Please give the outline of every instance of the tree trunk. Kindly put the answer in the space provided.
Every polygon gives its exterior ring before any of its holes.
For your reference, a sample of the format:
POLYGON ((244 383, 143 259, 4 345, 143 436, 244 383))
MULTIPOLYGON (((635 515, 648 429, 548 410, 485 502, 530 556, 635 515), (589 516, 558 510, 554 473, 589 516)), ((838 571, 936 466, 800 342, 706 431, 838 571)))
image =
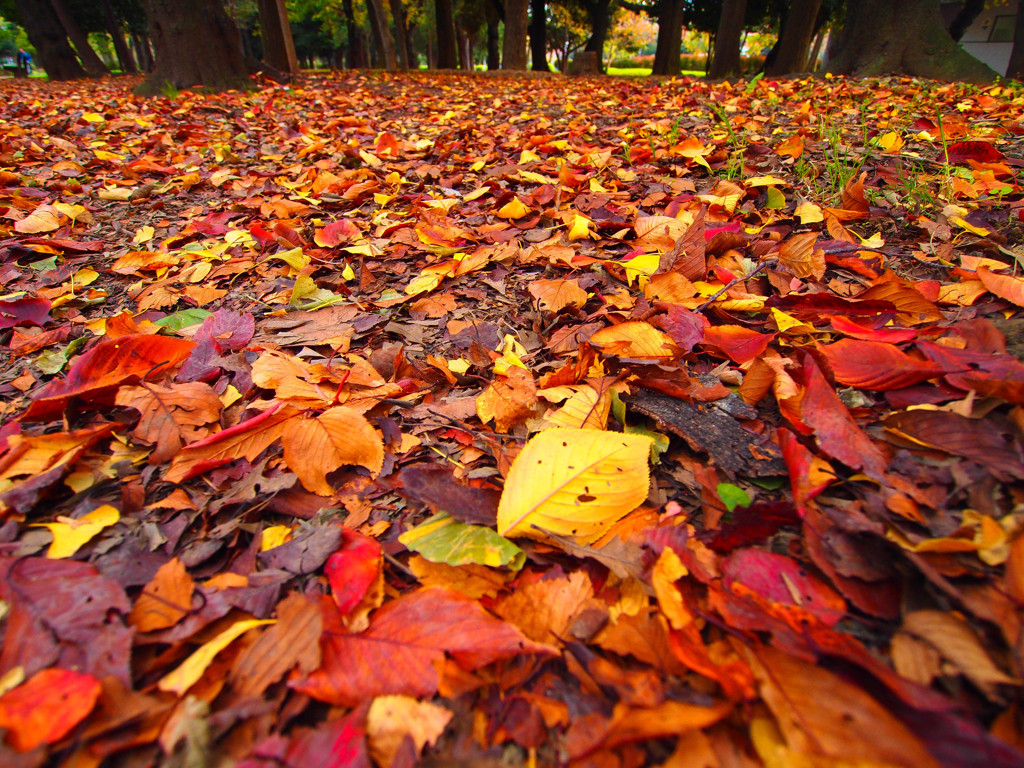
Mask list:
POLYGON ((489 71, 493 71, 500 68, 500 45, 499 22, 497 15, 488 12, 487 21, 487 53, 486 66, 489 71))
POLYGON ((292 35, 284 0, 259 0, 259 15, 261 34, 263 42, 263 60, 272 67, 285 74, 294 75, 300 73, 292 35))
POLYGON ((39 64, 51 80, 69 80, 83 78, 87 76, 69 43, 64 29, 50 7, 35 0, 17 0, 17 5, 26 32, 37 53, 39 64))
POLYGON ((366 67, 366 58, 358 26, 356 25, 352 0, 343 0, 342 6, 346 24, 347 45, 345 63, 346 68, 351 69, 366 67))
POLYGON ((532 70, 536 71, 551 72, 550 67, 547 61, 546 16, 546 0, 530 0, 530 17, 529 32, 532 70))
POLYGON ((378 59, 387 71, 397 71, 394 43, 387 22, 387 18, 381 0, 366 0, 367 8, 370 21, 370 25, 378 55, 378 59))
POLYGON ((747 0, 725 0, 722 10, 715 42, 714 54, 708 72, 708 77, 717 79, 741 74, 741 41, 747 0))
POLYGON ((652 68, 652 74, 666 76, 678 75, 681 71, 680 66, 681 31, 684 7, 682 0, 661 0, 658 21, 658 29, 655 56, 652 68))
POLYGON ((404 9, 402 4, 402 0, 390 0, 390 7, 395 33, 395 45, 397 56, 397 64, 399 69, 404 71, 410 69, 409 43, 407 38, 404 9))
POLYGON ((959 42, 966 31, 973 23, 984 9, 986 0, 966 0, 960 11, 950 24, 948 31, 950 35, 955 41, 959 42))
POLYGON ((435 0, 435 6, 437 37, 437 69, 455 69, 457 65, 457 55, 453 14, 452 0, 435 0))
POLYGON ((505 25, 502 52, 502 70, 508 70, 523 71, 527 69, 527 33, 529 0, 505 0, 505 25))
POLYGON ((131 38, 132 45, 135 51, 134 55, 140 69, 147 73, 152 72, 155 65, 151 48, 150 40, 147 35, 136 33, 132 33, 131 38))
POLYGON ((1014 41, 1007 72, 1007 77, 1019 80, 1024 80, 1024 5, 1018 9, 1015 24, 1014 37, 1014 41))
POLYGON ((900 74, 949 81, 958 80, 982 84, 992 82, 998 76, 996 72, 966 52, 952 39, 942 23, 939 8, 939 0, 905 0, 895 3, 885 0, 863 0, 847 4, 846 18, 842 28, 836 32, 834 48, 831 43, 828 70, 833 73, 864 77, 900 74))
MULTIPOLYGON (((603 73, 605 69, 604 60, 604 48, 607 37, 611 13, 611 0, 588 0, 585 4, 592 30, 591 35, 583 50, 596 53, 598 70, 603 73)), ((678 60, 678 48, 675 56, 678 60)))
POLYGON ((815 22, 822 0, 792 0, 789 10, 780 35, 778 48, 773 62, 765 68, 766 74, 774 76, 802 72, 805 66, 814 30, 815 22))
POLYGON ((52 7, 75 49, 86 72, 90 77, 101 77, 110 74, 108 68, 91 47, 85 34, 63 0, 49 0, 52 7))
POLYGON ((140 95, 156 95, 169 86, 173 88, 190 88, 198 86, 211 91, 249 88, 251 84, 242 52, 240 36, 235 24, 226 14, 219 0, 142 0, 149 20, 150 34, 155 52, 155 66, 153 71, 136 91, 140 95))
POLYGON ((111 4, 110 0, 102 0, 104 19, 111 37, 122 73, 127 74, 133 74, 137 72, 137 68, 129 47, 125 40, 124 36, 111 4))

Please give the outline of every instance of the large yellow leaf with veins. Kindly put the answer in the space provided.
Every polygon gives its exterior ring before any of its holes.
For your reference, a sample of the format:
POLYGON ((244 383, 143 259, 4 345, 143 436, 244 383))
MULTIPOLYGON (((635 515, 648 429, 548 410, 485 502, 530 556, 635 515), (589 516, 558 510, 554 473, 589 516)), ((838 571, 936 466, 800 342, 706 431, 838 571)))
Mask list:
POLYGON ((499 504, 497 519, 498 533, 508 536, 522 536, 544 540, 546 533, 573 537, 581 543, 590 543, 598 539, 617 521, 640 505, 648 495, 649 475, 648 461, 652 440, 646 436, 575 429, 550 429, 533 437, 513 462, 499 504))

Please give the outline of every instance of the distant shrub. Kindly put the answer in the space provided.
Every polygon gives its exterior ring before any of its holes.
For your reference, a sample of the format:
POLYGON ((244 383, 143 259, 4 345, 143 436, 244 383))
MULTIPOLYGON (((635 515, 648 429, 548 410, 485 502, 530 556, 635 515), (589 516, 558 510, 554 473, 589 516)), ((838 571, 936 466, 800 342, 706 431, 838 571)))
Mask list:
MULTIPOLYGON (((619 57, 610 62, 610 66, 622 69, 653 68, 654 54, 619 57)), ((705 54, 682 54, 680 58, 680 68, 684 71, 705 71, 707 63, 707 58, 705 54)), ((744 75, 753 75, 764 66, 765 56, 746 56, 741 59, 744 75)))

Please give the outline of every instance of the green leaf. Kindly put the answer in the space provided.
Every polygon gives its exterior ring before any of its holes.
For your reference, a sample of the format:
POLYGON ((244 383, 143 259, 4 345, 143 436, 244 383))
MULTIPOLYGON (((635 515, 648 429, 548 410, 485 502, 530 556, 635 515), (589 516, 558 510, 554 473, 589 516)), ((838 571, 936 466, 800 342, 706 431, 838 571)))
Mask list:
POLYGON ((728 483, 720 483, 717 487, 717 493, 729 512, 731 512, 738 507, 748 507, 752 502, 751 498, 742 488, 728 483))
POLYGON ((52 375, 61 371, 67 363, 67 356, 63 350, 48 349, 42 352, 36 357, 35 362, 36 367, 43 373, 52 375))
POLYGON ((188 308, 156 320, 153 324, 176 330, 202 323, 205 319, 213 314, 206 310, 199 308, 188 308))
POLYGON ((489 528, 463 523, 454 519, 445 512, 440 512, 399 537, 399 541, 410 550, 418 553, 431 562, 448 564, 454 566, 475 564, 493 567, 505 566, 517 571, 525 564, 525 553, 516 545, 489 528))
POLYGON ((638 426, 626 426, 623 430, 624 433, 641 435, 651 438, 653 441, 651 448, 650 460, 652 464, 660 464, 660 456, 668 450, 670 443, 669 437, 662 433, 638 426))
POLYGON ((786 202, 784 193, 774 187, 768 187, 766 193, 767 197, 765 207, 769 209, 780 209, 785 208, 786 202))

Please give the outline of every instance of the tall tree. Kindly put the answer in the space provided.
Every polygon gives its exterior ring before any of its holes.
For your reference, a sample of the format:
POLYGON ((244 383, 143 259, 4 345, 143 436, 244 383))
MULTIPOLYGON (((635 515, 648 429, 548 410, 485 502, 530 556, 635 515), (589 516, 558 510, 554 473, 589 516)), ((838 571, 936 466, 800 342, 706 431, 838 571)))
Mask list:
POLYGON ((74 47, 87 74, 91 77, 101 77, 109 74, 109 70, 92 48, 85 33, 64 0, 48 0, 53 10, 74 47))
POLYGON ((381 0, 366 0, 367 9, 369 15, 375 44, 383 61, 384 67, 387 71, 396 71, 398 67, 393 40, 387 22, 387 17, 381 0))
POLYGON ((709 78, 720 78, 739 75, 741 71, 741 40, 747 0, 724 0, 718 29, 715 39, 714 51, 708 74, 709 78))
POLYGON ((263 42, 263 57, 265 62, 280 72, 291 75, 298 74, 299 68, 286 6, 284 0, 259 0, 260 29, 263 42))
POLYGON ((342 7, 345 20, 347 44, 345 54, 345 66, 349 69, 358 68, 366 66, 366 55, 359 29, 355 19, 355 14, 352 0, 342 0, 342 7))
POLYGON ((251 84, 242 52, 240 37, 235 25, 225 12, 219 0, 142 0, 149 20, 150 34, 155 52, 155 66, 153 71, 137 90, 140 95, 155 95, 167 87, 188 88, 199 86, 213 91, 248 88, 251 84))
POLYGON ((546 0, 530 0, 530 15, 529 32, 531 55, 531 68, 535 71, 550 72, 550 67, 547 60, 547 35, 546 0))
POLYGON ((404 8, 401 0, 390 0, 390 7, 395 33, 395 41, 398 69, 407 70, 412 66, 406 25, 404 8))
POLYGON ((959 42, 966 31, 969 28, 984 9, 987 0, 966 0, 959 12, 953 19, 948 28, 950 36, 956 41, 959 42))
POLYGON ((87 73, 79 62, 67 38, 66 32, 49 5, 35 0, 17 0, 17 8, 20 13, 22 23, 38 57, 39 63, 51 80, 68 80, 87 77, 87 73))
POLYGON ((437 34, 437 68, 442 69, 456 69, 458 64, 452 0, 435 0, 435 19, 437 34))
POLYGON ((604 49, 612 14, 612 6, 613 0, 583 0, 583 4, 586 9, 591 28, 591 34, 584 50, 596 54, 598 70, 605 72, 604 61, 604 49))
POLYGON ((505 0, 505 27, 502 51, 502 70, 527 70, 527 17, 529 5, 529 0, 505 0))
POLYGON ((110 0, 102 0, 102 9, 108 33, 111 37, 122 73, 131 74, 137 71, 136 63, 124 36, 121 23, 118 19, 110 0))
POLYGON ((939 0, 904 0, 895 3, 888 0, 862 0, 848 3, 844 22, 831 45, 828 68, 832 73, 859 76, 878 76, 896 73, 949 81, 958 80, 987 84, 997 78, 997 73, 962 49, 952 38, 943 25, 939 9, 939 0))
POLYGON ((1024 80, 1024 7, 1020 7, 1016 16, 1014 35, 1014 41, 1007 71, 1007 77, 1019 80, 1024 80))
MULTIPOLYGON (((803 71, 808 58, 808 53, 814 33, 815 24, 821 4, 821 0, 792 0, 781 29, 777 48, 772 63, 766 66, 766 74, 776 75, 795 73, 803 71)), ((718 43, 716 38, 716 49, 718 43)))
POLYGON ((671 76, 680 74, 680 53, 682 37, 681 33, 683 20, 684 10, 683 0, 661 0, 658 7, 658 30, 654 62, 652 68, 652 74, 657 75, 671 76))

